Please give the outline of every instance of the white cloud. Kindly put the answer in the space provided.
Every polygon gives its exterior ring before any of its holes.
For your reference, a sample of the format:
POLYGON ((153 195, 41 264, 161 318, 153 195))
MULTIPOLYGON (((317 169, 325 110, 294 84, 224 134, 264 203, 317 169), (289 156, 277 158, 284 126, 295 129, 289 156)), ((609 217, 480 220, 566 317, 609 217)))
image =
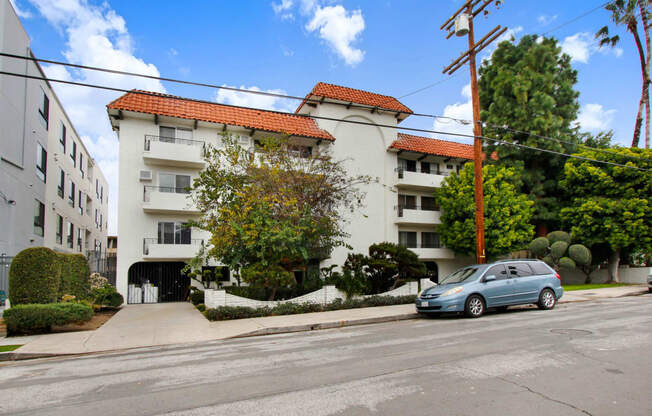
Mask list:
POLYGON ((176 56, 178 55, 178 51, 176 49, 172 48, 170 48, 168 52, 168 55, 171 56, 176 56))
POLYGON ((33 15, 30 11, 26 10, 21 7, 19 7, 16 0, 9 0, 12 5, 17 15, 21 18, 27 19, 33 17, 33 15))
MULTIPOLYGON (((446 106, 442 116, 463 120, 473 120, 473 114, 471 96, 471 88, 470 84, 466 84, 461 90, 461 94, 466 101, 454 103, 446 106)), ((443 118, 436 118, 433 124, 433 130, 445 132, 473 135, 473 127, 472 122, 464 122, 443 118)), ((473 139, 457 136, 448 136, 444 134, 433 134, 434 137, 468 142, 473 139)))
MULTIPOLYGON (((120 16, 105 3, 100 6, 91 5, 85 0, 30 0, 40 14, 66 38, 66 49, 62 52, 68 62, 79 64, 160 76, 159 72, 155 65, 147 63, 135 56, 130 36, 124 19, 120 16)), ((109 184, 110 189, 109 208, 109 233, 115 233, 117 229, 118 161, 118 142, 106 114, 106 104, 117 97, 120 93, 96 89, 53 83, 55 90, 66 111, 89 151, 101 168, 109 184)), ((129 89, 136 88, 164 92, 166 88, 157 80, 129 77, 93 71, 71 70, 61 66, 50 65, 43 68, 48 77, 129 89)))
POLYGON ((605 110, 601 104, 587 104, 581 107, 578 118, 576 122, 583 131, 602 131, 610 129, 616 110, 613 109, 609 110, 605 110))
POLYGON ((537 20, 541 25, 546 26, 548 25, 557 19, 558 15, 544 15, 546 14, 538 16, 537 20))
MULTIPOLYGON (((257 108, 277 111, 292 112, 296 109, 297 103, 292 100, 271 96, 219 89, 215 96, 215 100, 220 103, 239 106, 257 108)), ((272 90, 265 90, 265 92, 284 95, 287 93, 283 90, 277 88, 272 90)), ((246 87, 244 85, 239 88, 254 91, 262 91, 258 86, 246 87)), ((235 88, 234 86, 222 85, 226 87, 235 88)))
POLYGON ((364 51, 352 46, 364 29, 365 23, 360 9, 349 12, 339 4, 337 6, 315 7, 312 19, 305 27, 309 32, 318 31, 320 38, 326 42, 345 62, 347 65, 354 66, 361 62, 364 57, 364 51))
POLYGON ((580 32, 567 37, 561 42, 562 51, 570 56, 572 61, 584 63, 588 63, 590 56, 597 52, 603 54, 612 54, 619 58, 624 51, 620 48, 616 47, 612 48, 608 47, 604 47, 600 48, 592 35, 587 32, 580 32))
POLYGON ((273 2, 271 4, 275 14, 280 16, 282 20, 294 20, 294 14, 290 10, 293 5, 293 0, 283 0, 279 3, 273 2))

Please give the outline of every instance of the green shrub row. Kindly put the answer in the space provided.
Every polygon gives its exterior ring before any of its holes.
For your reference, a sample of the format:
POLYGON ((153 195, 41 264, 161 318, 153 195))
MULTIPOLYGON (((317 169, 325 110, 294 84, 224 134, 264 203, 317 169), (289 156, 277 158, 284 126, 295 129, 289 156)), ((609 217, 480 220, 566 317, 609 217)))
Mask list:
POLYGON ((115 308, 120 306, 124 301, 123 296, 117 292, 114 286, 110 285, 106 285, 106 286, 99 288, 92 289, 90 292, 89 297, 93 304, 99 306, 99 307, 106 306, 115 308))
POLYGON ((12 305, 29 304, 44 304, 56 302, 64 295, 72 295, 79 299, 87 299, 90 288, 90 270, 86 257, 80 254, 73 254, 57 253, 47 247, 34 247, 20 251, 12 261, 9 273, 9 297, 12 305))
POLYGON ((268 307, 256 308, 237 306, 222 306, 217 308, 207 309, 203 312, 205 317, 211 321, 216 321, 259 317, 296 314, 368 307, 383 306, 414 303, 416 295, 409 295, 407 296, 394 297, 388 296, 374 296, 358 299, 351 299, 343 300, 339 298, 332 302, 326 305, 322 305, 313 303, 284 303, 274 307, 268 307))
POLYGON ((11 308, 4 311, 3 318, 9 334, 38 333, 49 332, 54 325, 64 325, 72 323, 80 323, 85 322, 91 319, 93 315, 93 310, 90 306, 78 303, 50 303, 48 304, 28 304, 12 306, 11 308))

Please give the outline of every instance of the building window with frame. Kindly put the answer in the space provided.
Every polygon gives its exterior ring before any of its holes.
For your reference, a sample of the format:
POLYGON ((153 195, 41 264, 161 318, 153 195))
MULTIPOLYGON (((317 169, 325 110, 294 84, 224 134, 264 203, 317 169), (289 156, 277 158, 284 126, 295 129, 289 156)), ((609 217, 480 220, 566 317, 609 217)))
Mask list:
POLYGON ((61 152, 62 155, 65 155, 66 151, 66 128, 65 124, 61 121, 61 130, 59 142, 59 145, 61 152))
POLYGON ((76 143, 73 139, 71 146, 71 150, 70 157, 73 163, 73 166, 76 167, 76 159, 77 155, 76 148, 76 143))
POLYGON ((68 202, 70 206, 74 208, 75 204, 75 185, 71 178, 69 181, 69 187, 68 202))
POLYGON ((422 240, 422 244, 420 245, 424 248, 441 248, 441 246, 440 237, 438 233, 434 232, 422 232, 421 234, 422 240))
POLYGON ((85 175, 84 169, 83 156, 83 155, 80 151, 79 156, 79 168, 81 175, 82 179, 83 179, 85 175))
POLYGON ((65 175, 64 171, 60 168, 59 169, 59 180, 57 186, 57 193, 60 198, 64 198, 65 190, 65 175))
POLYGON ((67 244, 68 248, 72 249, 74 245, 73 243, 74 235, 74 226, 71 222, 67 222, 67 244))
POLYGON ((100 191, 100 202, 103 203, 103 186, 101 186, 100 191))
POLYGON ((190 186, 191 179, 190 175, 178 175, 174 174, 160 173, 159 176, 159 191, 167 193, 189 193, 188 189, 190 186))
POLYGON ((421 199, 421 204, 422 210, 433 211, 439 211, 439 207, 434 197, 430 197, 422 196, 421 199))
POLYGON ((35 200, 34 224, 34 234, 38 236, 43 237, 44 233, 44 228, 45 208, 44 204, 38 200, 35 200))
POLYGON ((172 222, 158 222, 158 244, 191 244, 191 230, 186 223, 172 222))
POLYGON ((37 143, 36 171, 37 177, 46 183, 47 159, 47 152, 40 143, 37 143))
POLYGON ((61 245, 63 240, 62 241, 63 235, 63 218, 61 215, 57 215, 56 230, 56 244, 57 244, 61 245))
POLYGON ((187 128, 172 127, 166 126, 159 126, 159 140, 163 142, 176 143, 191 144, 192 136, 192 130, 187 128))
POLYGON ((77 250, 80 252, 82 252, 82 235, 83 231, 79 226, 77 229, 77 250))
POLYGON ((398 161, 398 166, 400 170, 412 172, 416 172, 417 170, 417 163, 415 160, 411 160, 399 158, 398 161))
POLYGON ((41 88, 42 97, 41 104, 38 110, 40 116, 40 120, 46 130, 48 130, 49 122, 49 99, 45 91, 41 88))
POLYGON ((100 214, 99 228, 100 230, 101 231, 103 227, 103 214, 100 214))
POLYGON ((408 195, 400 194, 398 196, 398 205, 400 208, 407 209, 415 209, 417 208, 416 201, 416 196, 412 195, 408 195))
POLYGON ((83 194, 81 190, 79 190, 78 193, 78 202, 77 200, 78 206, 78 211, 80 215, 83 215, 83 194))
POLYGON ((417 246, 417 234, 416 232, 406 231, 399 231, 399 245, 409 248, 416 248, 417 246))

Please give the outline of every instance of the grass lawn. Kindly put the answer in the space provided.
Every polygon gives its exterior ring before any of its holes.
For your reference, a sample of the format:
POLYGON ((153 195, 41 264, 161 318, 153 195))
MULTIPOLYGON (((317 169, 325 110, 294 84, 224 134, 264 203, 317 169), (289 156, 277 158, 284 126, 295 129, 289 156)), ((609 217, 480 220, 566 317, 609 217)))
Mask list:
POLYGON ((589 290, 595 289, 615 287, 622 286, 626 286, 629 284, 623 283, 605 283, 601 284, 588 284, 566 285, 562 285, 564 291, 589 290))
POLYGON ((23 345, 0 345, 0 352, 8 352, 13 351, 22 346, 23 345))

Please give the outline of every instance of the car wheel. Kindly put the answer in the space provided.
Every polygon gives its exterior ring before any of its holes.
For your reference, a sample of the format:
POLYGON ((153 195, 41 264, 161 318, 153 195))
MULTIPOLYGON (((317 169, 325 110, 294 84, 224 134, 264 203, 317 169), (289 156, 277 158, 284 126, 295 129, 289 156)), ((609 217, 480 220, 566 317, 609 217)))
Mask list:
POLYGON ((554 308, 556 304, 556 300, 554 292, 550 289, 545 289, 541 291, 537 305, 540 309, 545 310, 549 310, 554 308))
POLYGON ((478 295, 472 295, 467 298, 465 306, 465 312, 464 310, 466 316, 472 318, 477 318, 483 315, 485 309, 485 305, 483 299, 478 295))

